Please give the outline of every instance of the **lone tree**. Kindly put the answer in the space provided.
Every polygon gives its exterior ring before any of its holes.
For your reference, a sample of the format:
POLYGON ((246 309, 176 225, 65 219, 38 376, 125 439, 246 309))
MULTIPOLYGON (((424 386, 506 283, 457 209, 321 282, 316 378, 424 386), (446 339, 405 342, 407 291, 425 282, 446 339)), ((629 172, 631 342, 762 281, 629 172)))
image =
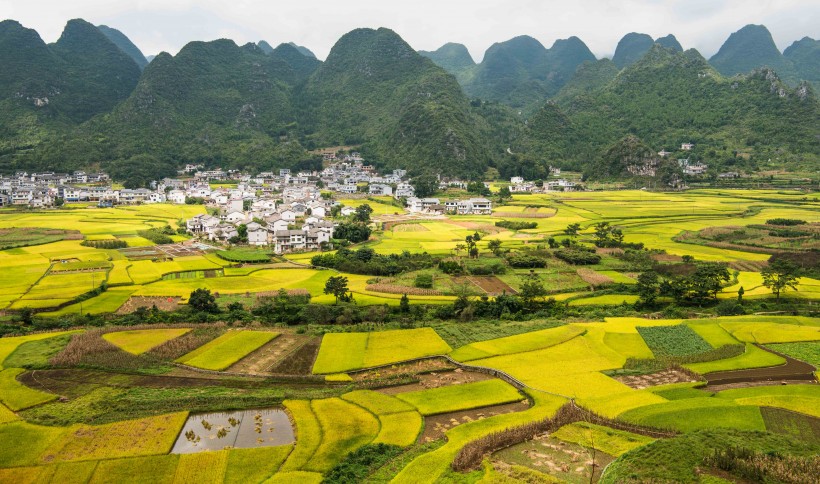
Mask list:
POLYGON ((796 290, 800 271, 799 267, 791 261, 783 259, 778 259, 773 261, 765 268, 761 272, 764 286, 770 289, 775 296, 778 302, 780 294, 788 288, 796 290))
POLYGON ((336 305, 340 299, 344 301, 350 299, 347 295, 348 289, 348 281, 347 277, 341 276, 331 276, 326 282, 324 290, 324 294, 334 294, 336 305))
POLYGON ((579 235, 579 232, 581 228, 580 223, 572 223, 567 226, 564 230, 564 234, 569 236, 571 237, 575 237, 579 235))
POLYGON ((646 271, 638 275, 636 287, 641 303, 645 305, 653 305, 658 296, 660 286, 658 274, 654 271, 646 271))
POLYGON ((370 216, 373 210, 368 204, 363 204, 356 208, 353 217, 353 221, 359 222, 366 223, 370 221, 370 216))
POLYGON ((522 282, 519 294, 526 304, 530 305, 534 303, 536 299, 539 299, 547 295, 547 292, 539 277, 533 273, 522 282))
POLYGON ((494 255, 499 256, 501 252, 501 249, 502 241, 498 239, 493 239, 488 241, 488 248, 494 255))
POLYGON ((509 187, 505 186, 500 189, 498 193, 499 201, 501 203, 508 199, 512 199, 512 195, 510 190, 509 187))
POLYGON ((212 313, 219 313, 219 308, 215 301, 215 297, 210 290, 204 288, 200 288, 191 292, 188 302, 188 305, 196 311, 212 313))

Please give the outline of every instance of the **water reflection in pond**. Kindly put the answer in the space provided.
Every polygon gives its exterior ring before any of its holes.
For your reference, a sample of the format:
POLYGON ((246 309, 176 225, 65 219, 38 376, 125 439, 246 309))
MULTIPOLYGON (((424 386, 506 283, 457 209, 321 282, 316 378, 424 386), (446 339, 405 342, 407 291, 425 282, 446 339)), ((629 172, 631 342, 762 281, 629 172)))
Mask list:
POLYGON ((291 422, 286 413, 280 409, 265 409, 261 410, 251 410, 190 415, 173 448, 172 453, 184 454, 212 450, 220 450, 228 448, 252 448, 284 445, 293 443, 295 439, 291 422))

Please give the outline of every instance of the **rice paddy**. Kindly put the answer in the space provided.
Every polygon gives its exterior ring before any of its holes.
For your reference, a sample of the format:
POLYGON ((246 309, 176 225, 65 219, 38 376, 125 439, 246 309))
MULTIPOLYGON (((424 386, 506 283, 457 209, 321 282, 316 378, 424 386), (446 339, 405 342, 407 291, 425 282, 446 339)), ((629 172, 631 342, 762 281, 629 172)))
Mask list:
MULTIPOLYGON (((699 389, 694 382, 642 387, 623 377, 635 361, 697 355, 730 345, 744 345, 742 355, 684 366, 697 374, 783 365, 784 358, 758 348, 759 344, 816 365, 820 328, 817 318, 765 314, 732 317, 682 316, 708 319, 663 319, 663 314, 582 322, 590 306, 600 306, 599 314, 634 314, 636 273, 608 254, 600 263, 583 270, 556 260, 534 271, 559 302, 570 306, 574 319, 419 322, 416 328, 349 332, 331 325, 307 336, 288 328, 230 329, 196 349, 192 345, 166 359, 168 375, 87 371, 105 384, 85 380, 77 389, 57 386, 39 369, 47 365, 55 332, 0 340, 0 482, 120 482, 138 476, 152 482, 320 482, 325 474, 357 450, 380 444, 400 446, 408 452, 381 470, 394 482, 474 481, 481 474, 455 475, 449 465, 463 446, 490 434, 552 416, 568 400, 606 417, 625 422, 671 429, 690 435, 700 430, 773 431, 770 412, 783 412, 782 433, 795 431, 795 418, 819 418, 820 392, 816 384, 788 384, 726 390, 699 389), (285 405, 296 443, 245 449, 232 448, 181 455, 173 451, 175 443, 186 439, 187 412, 257 409, 285 405), (255 377, 208 375, 196 369, 221 371, 252 364, 280 342, 312 343, 290 347, 280 357, 305 359, 302 373, 283 383, 255 377), (413 381, 420 375, 399 373, 414 366, 462 363, 521 382, 523 391, 500 379, 481 379, 429 388, 413 381), (424 443, 430 419, 452 419, 443 439, 424 443), (138 412, 132 419, 111 418, 99 409, 110 402, 113 412, 126 401, 138 412), (146 396, 154 392, 168 398, 170 410, 155 411, 146 396), (381 379, 396 376, 391 384, 416 384, 411 390, 379 391, 381 379), (38 419, 56 407, 71 421, 61 425, 38 419), (447 354, 454 362, 438 358, 403 366, 404 362, 447 354), (508 413, 493 414, 487 409, 516 407, 508 413), (607 291, 590 292, 588 285, 606 285, 607 291), (190 388, 167 383, 179 379, 190 388), (192 368, 170 366, 172 360, 192 368), (517 403, 529 399, 529 409, 517 403)), ((729 301, 743 285, 746 298, 774 300, 755 267, 769 254, 688 243, 680 232, 757 223, 776 217, 816 220, 817 203, 785 204, 791 195, 760 191, 693 191, 681 193, 622 192, 518 195, 489 217, 459 216, 400 224, 376 233, 366 245, 383 254, 424 251, 440 255, 457 255, 455 246, 479 229, 493 234, 479 243, 484 264, 488 239, 500 239, 505 250, 545 243, 571 223, 581 223, 581 239, 591 238, 593 224, 605 220, 623 229, 627 242, 643 242, 648 248, 666 250, 664 257, 691 256, 700 261, 730 262, 741 271, 717 296, 729 301), (492 226, 504 219, 535 222, 537 228, 515 231, 492 226)), ((212 253, 142 261, 122 251, 81 246, 78 240, 41 240, 36 244, 0 250, 0 310, 39 309, 47 317, 115 312, 131 298, 187 298, 194 289, 205 288, 244 302, 259 292, 274 293, 280 289, 306 291, 314 304, 335 304, 322 290, 332 271, 272 264, 255 267, 231 267, 212 253), (100 294, 84 300, 86 293, 104 288, 100 294)), ((46 212, 0 211, 0 227, 77 228, 88 240, 121 239, 136 251, 156 253, 137 231, 169 225, 204 211, 201 206, 147 206, 108 209, 70 207, 46 212)), ((653 439, 579 421, 554 433, 566 442, 630 459, 653 439)), ((167 342, 188 341, 191 329, 126 329, 102 335, 118 355, 149 360, 167 342)), ((367 289, 372 276, 345 274, 357 305, 398 305, 402 296, 367 289)), ((820 282, 804 276, 797 290, 781 295, 791 301, 818 298, 820 282)), ((510 269, 497 277, 517 292, 529 269, 510 269)), ((248 427, 251 441, 268 440, 276 424, 248 427)), ((450 304, 455 296, 409 296, 414 303, 450 304)), ((370 203, 376 214, 392 215, 399 208, 383 203, 370 203)), ((291 259, 309 263, 310 254, 289 255, 291 259)), ((433 373, 448 372, 431 365, 433 373)))
POLYGON ((190 328, 179 328, 177 329, 167 329, 137 330, 106 333, 102 337, 109 342, 132 354, 138 355, 150 350, 170 340, 180 336, 190 331, 190 328))
POLYGON ((279 335, 277 333, 261 331, 230 331, 176 360, 186 365, 204 369, 217 371, 226 369, 273 339, 279 335))
POLYGON ((523 400, 522 396, 515 388, 503 381, 494 379, 472 383, 461 384, 398 394, 397 398, 415 407, 421 414, 425 416, 502 404, 523 400))
POLYGON ((423 357, 449 353, 452 349, 430 327, 408 330, 398 330, 369 333, 329 333, 325 335, 313 368, 313 373, 320 374, 338 373, 389 364, 423 357))

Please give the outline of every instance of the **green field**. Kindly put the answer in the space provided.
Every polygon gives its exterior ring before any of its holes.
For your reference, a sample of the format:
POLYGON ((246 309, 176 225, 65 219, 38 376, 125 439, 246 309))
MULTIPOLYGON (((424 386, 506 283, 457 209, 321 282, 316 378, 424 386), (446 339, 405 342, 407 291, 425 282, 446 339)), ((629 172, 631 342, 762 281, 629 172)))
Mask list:
POLYGON ((259 331, 230 331, 176 360, 186 365, 209 370, 224 370, 278 336, 278 333, 259 331))
POLYGON ((429 356, 447 354, 452 350, 431 328, 418 328, 420 329, 386 331, 370 333, 329 333, 324 336, 320 350, 313 368, 313 373, 320 374, 337 373, 383 365, 429 356))
MULTIPOLYGON (((354 470, 367 476, 350 482, 550 482, 549 464, 523 475, 491 465, 462 475, 451 467, 459 451, 472 441, 553 416, 568 400, 610 419, 678 431, 680 435, 657 440, 589 422, 576 422, 526 444, 529 450, 556 444, 579 453, 571 465, 586 466, 588 448, 616 457, 601 482, 720 482, 702 459, 718 448, 738 444, 772 455, 816 456, 819 452, 820 387, 816 384, 767 385, 718 391, 699 382, 669 383, 669 376, 643 374, 732 344, 745 349, 741 355, 684 366, 698 374, 781 365, 785 361, 757 345, 818 365, 820 321, 812 316, 820 293, 820 280, 805 276, 776 303, 759 272, 770 255, 746 246, 719 247, 681 234, 705 229, 720 233, 782 217, 818 222, 816 193, 780 190, 693 190, 671 193, 627 190, 514 195, 489 216, 403 217, 408 221, 384 230, 377 220, 370 240, 349 248, 369 247, 382 255, 425 252, 458 264, 450 275, 434 264, 388 276, 340 273, 310 267, 310 252, 271 260, 267 251, 231 246, 197 255, 129 259, 125 251, 84 246, 74 237, 56 239, 46 232, 70 226, 88 240, 117 240, 155 255, 153 245, 139 231, 177 225, 206 208, 163 204, 103 209, 79 204, 41 212, 0 208, 0 240, 17 246, 0 250, 0 307, 3 331, 23 336, 0 337, 0 482, 316 482, 354 470), (181 433, 188 414, 285 408, 297 440, 291 444, 178 455, 171 453, 181 433), (691 270, 679 257, 729 264, 730 280, 717 291, 717 301, 674 301, 667 291, 654 304, 638 305, 637 277, 650 266, 662 274, 691 270), (145 297, 179 298, 184 306, 192 291, 203 288, 219 294, 219 315, 183 309, 162 319, 152 309, 117 318, 104 316, 145 297), (593 249, 594 225, 603 220, 623 230, 626 240, 657 251, 622 254, 609 248, 593 249), (283 322, 257 310, 270 303, 275 317, 282 301, 257 297, 284 289, 310 294, 310 305, 285 307, 294 320, 283 322), (557 257, 550 245, 566 238, 598 252, 600 262, 578 266, 557 257), (522 293, 529 279, 541 281, 548 295, 531 300, 490 296, 493 290, 522 293), (354 303, 339 302, 324 290, 329 276, 345 275, 354 303), (419 274, 434 274, 434 295, 414 295, 419 274), (501 379, 470 374, 470 365, 491 376, 503 372, 524 384, 520 390, 501 379), (479 231, 478 259, 456 247, 479 231), (493 225, 499 220, 533 222, 536 228, 514 231, 493 225), (53 329, 88 328, 96 343, 53 329), (81 362, 52 367, 51 360, 79 352, 81 362), (526 252, 541 259, 533 268, 511 262, 526 252), (456 295, 464 291, 468 308, 456 313, 456 295), (581 224, 577 238, 563 234, 570 223, 581 224), (25 308, 38 310, 32 324, 24 324, 25 308), (733 304, 741 285, 746 293, 739 309, 733 304), (409 290, 410 308, 400 305, 404 286, 409 290), (497 254, 488 250, 490 240, 502 241, 497 254), (34 228, 23 241, 20 228, 34 228), (238 301, 245 309, 226 309, 238 301)), ((231 439, 240 424, 249 443, 262 445, 286 428, 263 425, 261 414, 221 429, 231 439)), ((401 212, 389 199, 374 200, 343 200, 349 207, 369 203, 377 217, 401 212)), ((520 458, 546 463, 538 451, 520 458)))
POLYGON ((191 330, 190 328, 181 328, 177 329, 164 329, 142 330, 136 330, 107 333, 102 336, 105 340, 132 354, 140 354, 145 352, 170 340, 183 335, 191 330))
POLYGON ((523 400, 522 395, 512 386, 501 380, 488 380, 478 382, 455 385, 398 394, 397 398, 413 406, 423 415, 432 415, 514 402, 523 400))

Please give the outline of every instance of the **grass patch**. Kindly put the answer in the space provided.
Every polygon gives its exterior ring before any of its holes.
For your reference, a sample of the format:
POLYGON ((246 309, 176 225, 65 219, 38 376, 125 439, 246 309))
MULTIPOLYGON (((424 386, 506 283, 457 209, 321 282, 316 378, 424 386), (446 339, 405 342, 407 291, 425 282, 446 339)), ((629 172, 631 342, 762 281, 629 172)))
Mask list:
POLYGON ((18 411, 57 399, 57 395, 36 390, 28 387, 19 382, 16 378, 27 370, 20 368, 8 368, 0 371, 0 402, 13 411, 18 411))
POLYGON ((163 455, 105 460, 99 461, 95 472, 91 479, 90 484, 99 484, 117 482, 126 482, 133 481, 135 476, 139 476, 145 482, 168 484, 172 484, 179 461, 180 455, 170 454, 172 455, 163 455))
POLYGON ((286 446, 268 447, 248 449, 232 449, 228 456, 226 471, 224 477, 225 484, 243 484, 253 482, 262 482, 271 476, 277 471, 293 449, 291 445, 286 446))
POLYGON ((303 469, 318 472, 325 472, 329 470, 351 452, 373 440, 379 432, 379 422, 371 413, 358 406, 337 398, 311 401, 311 406, 320 424, 322 435, 321 443, 303 469))
POLYGON ((2 366, 10 368, 39 368, 48 364, 48 360, 62 350, 68 343, 72 336, 68 333, 50 338, 25 342, 16 348, 6 359, 2 366))
POLYGON ((122 331, 103 334, 102 338, 129 353, 138 355, 150 350, 170 340, 178 337, 189 332, 192 328, 169 328, 165 329, 154 329, 122 331))
POLYGON ((706 397, 708 398, 692 398, 651 405, 630 410, 618 416, 618 418, 630 422, 663 428, 675 429, 684 432, 717 428, 730 428, 740 430, 766 430, 759 408, 755 406, 738 405, 734 401, 706 397))
POLYGON ((721 360, 699 363, 685 364, 686 368, 701 374, 706 374, 712 372, 776 366, 785 364, 785 360, 779 356, 762 350, 750 343, 746 343, 744 354, 731 358, 721 360))
POLYGON ((69 428, 62 437, 52 445, 42 456, 43 462, 106 459, 147 455, 166 454, 170 451, 188 415, 187 411, 178 413, 118 422, 99 426, 79 425, 69 428))
POLYGON ((558 439, 579 444, 588 448, 595 448, 607 454, 617 457, 631 450, 653 442, 656 439, 628 432, 584 422, 577 422, 562 427, 551 435, 558 439))
POLYGON ((278 333, 259 331, 230 331, 177 360, 187 365, 210 370, 224 370, 278 336, 278 333))
POLYGON ((470 383, 447 386, 425 390, 403 393, 397 395, 396 397, 414 406, 423 415, 432 415, 514 402, 523 400, 523 396, 512 386, 501 380, 495 379, 470 383))

